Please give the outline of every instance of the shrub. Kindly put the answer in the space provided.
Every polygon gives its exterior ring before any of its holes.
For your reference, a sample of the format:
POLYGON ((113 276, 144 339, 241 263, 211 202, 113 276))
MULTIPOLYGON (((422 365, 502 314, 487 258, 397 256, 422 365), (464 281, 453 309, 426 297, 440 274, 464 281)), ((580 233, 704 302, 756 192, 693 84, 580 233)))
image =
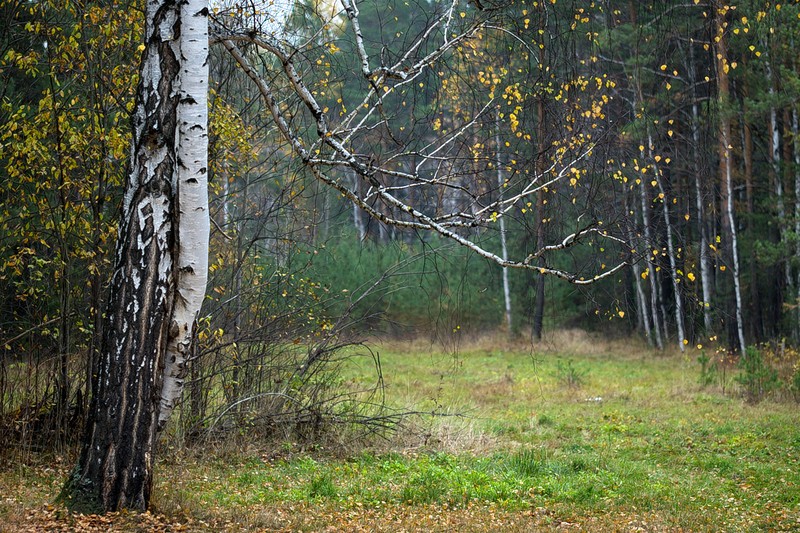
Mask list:
POLYGON ((566 362, 560 361, 557 364, 557 376, 560 383, 570 388, 578 388, 583 385, 587 371, 578 369, 573 365, 571 359, 566 362))
POLYGON ((745 395, 749 401, 757 402, 761 400, 772 392, 781 388, 782 384, 777 371, 766 363, 762 354, 757 348, 751 346, 746 349, 746 353, 740 360, 739 364, 740 372, 735 379, 743 387, 745 395))

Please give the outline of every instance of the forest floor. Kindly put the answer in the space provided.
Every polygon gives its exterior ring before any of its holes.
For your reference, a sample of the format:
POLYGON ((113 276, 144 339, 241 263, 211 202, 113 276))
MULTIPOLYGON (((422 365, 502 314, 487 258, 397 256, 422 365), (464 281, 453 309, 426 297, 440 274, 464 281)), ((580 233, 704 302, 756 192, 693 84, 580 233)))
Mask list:
MULTIPOLYGON (((414 418, 386 442, 365 444, 341 438, 308 447, 298 443, 261 444, 245 437, 223 445, 182 448, 165 447, 158 465, 151 512, 88 516, 71 514, 53 503, 75 457, 31 454, 0 467, 0 531, 461 531, 800 531, 800 408, 790 397, 747 403, 739 393, 735 367, 720 366, 703 374, 696 348, 681 354, 656 354, 632 341, 607 342, 573 331, 536 347, 490 338, 443 347, 420 341, 378 344, 387 403, 398 408, 436 414, 414 418)), ((362 387, 374 380, 372 358, 354 358, 343 372, 343 386, 362 387)))

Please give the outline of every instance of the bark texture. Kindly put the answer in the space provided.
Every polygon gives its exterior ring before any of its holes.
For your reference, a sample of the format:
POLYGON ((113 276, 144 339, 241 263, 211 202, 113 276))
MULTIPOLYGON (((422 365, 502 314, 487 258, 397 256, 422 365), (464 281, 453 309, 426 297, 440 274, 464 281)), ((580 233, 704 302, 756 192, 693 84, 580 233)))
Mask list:
POLYGON ((158 427, 163 428, 181 396, 188 369, 190 351, 197 319, 205 294, 208 270, 209 229, 207 167, 208 141, 207 125, 208 121, 208 22, 206 0, 183 0, 180 15, 184 30, 179 38, 181 58, 180 87, 180 100, 177 111, 178 125, 177 167, 175 174, 175 185, 178 192, 175 222, 177 226, 176 267, 173 277, 176 293, 170 319, 171 334, 167 348, 158 427))
MULTIPOLYGON (((179 107, 190 99, 180 85, 185 56, 181 53, 182 23, 181 4, 175 0, 155 0, 147 3, 144 51, 132 122, 133 136, 102 347, 94 380, 94 392, 80 460, 61 494, 72 509, 99 513, 123 508, 145 510, 149 504, 166 353, 168 349, 187 350, 185 324, 177 324, 173 310, 200 304, 205 283, 188 282, 196 293, 190 295, 184 277, 191 271, 200 271, 207 255, 207 225, 205 242, 187 242, 203 233, 202 227, 187 233, 179 231, 178 220, 190 221, 207 216, 207 202, 202 208, 206 182, 199 180, 189 189, 179 179, 189 182, 206 172, 203 147, 180 151, 179 131, 193 130, 195 125, 179 107), (196 247, 194 257, 185 253, 186 247, 196 247), (188 213, 190 204, 197 213, 188 213)), ((205 19, 207 11, 190 1, 182 6, 192 8, 205 19)), ((205 91, 195 104, 205 107, 205 91)))

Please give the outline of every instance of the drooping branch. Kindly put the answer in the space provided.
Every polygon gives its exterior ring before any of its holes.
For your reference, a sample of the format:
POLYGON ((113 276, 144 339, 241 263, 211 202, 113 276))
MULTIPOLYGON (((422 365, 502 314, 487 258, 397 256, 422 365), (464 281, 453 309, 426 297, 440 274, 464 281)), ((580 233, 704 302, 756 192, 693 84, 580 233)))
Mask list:
MULTIPOLYGON (((582 161, 590 156, 596 144, 592 143, 565 160, 563 151, 545 171, 526 176, 515 192, 494 198, 453 178, 452 169, 455 160, 451 150, 485 120, 495 101, 492 97, 469 117, 421 147, 405 147, 380 161, 367 149, 366 155, 351 147, 355 137, 380 126, 390 130, 391 122, 382 111, 384 99, 395 92, 408 90, 416 78, 433 69, 458 47, 466 47, 487 25, 478 19, 427 51, 424 44, 446 24, 447 13, 432 21, 408 49, 397 54, 400 58, 391 65, 373 67, 362 35, 358 9, 351 0, 343 0, 343 5, 353 35, 360 72, 368 82, 359 104, 334 125, 326 109, 304 78, 304 71, 296 65, 305 56, 286 42, 271 36, 232 33, 220 28, 213 40, 222 43, 233 59, 257 87, 275 124, 298 158, 317 180, 333 188, 372 217, 387 225, 433 232, 468 248, 480 256, 504 267, 530 270, 549 274, 577 284, 588 284, 611 275, 626 265, 624 261, 595 274, 586 276, 547 266, 538 260, 547 254, 573 247, 589 238, 624 243, 624 239, 613 235, 598 222, 592 222, 577 230, 557 244, 543 246, 519 260, 505 259, 471 236, 467 230, 490 225, 507 216, 527 198, 551 187, 571 174, 582 161), (316 136, 305 140, 295 128, 293 121, 279 103, 275 87, 253 67, 246 53, 239 46, 242 42, 275 56, 282 79, 307 112, 316 136), (446 190, 457 192, 472 203, 472 209, 448 209, 443 213, 430 213, 400 197, 415 187, 425 191, 446 190), (358 176, 368 187, 352 187, 352 181, 338 178, 336 170, 358 176), (414 160, 414 164, 398 171, 401 162, 414 160), (426 173, 432 164, 438 168, 434 174, 426 173), (378 209, 377 204, 387 206, 386 210, 378 209)), ((388 136, 396 143, 396 138, 389 131, 388 136)))

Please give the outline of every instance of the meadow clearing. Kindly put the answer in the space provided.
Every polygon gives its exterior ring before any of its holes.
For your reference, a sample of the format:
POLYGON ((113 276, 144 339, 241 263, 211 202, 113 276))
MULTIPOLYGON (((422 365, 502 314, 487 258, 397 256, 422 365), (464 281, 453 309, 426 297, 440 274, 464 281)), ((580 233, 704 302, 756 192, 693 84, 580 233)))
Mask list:
MULTIPOLYGON (((685 354, 658 354, 632 340, 604 341, 581 332, 559 332, 538 346, 494 336, 442 346, 425 340, 373 343, 373 351, 380 356, 386 404, 396 409, 414 411, 393 433, 368 438, 342 431, 315 443, 290 440, 263 443, 244 434, 232 441, 183 447, 165 443, 157 469, 152 510, 147 514, 114 513, 101 517, 70 514, 53 502, 74 460, 71 449, 58 456, 30 453, 0 468, 0 527, 3 531, 40 530, 196 531, 209 530, 273 531, 514 531, 546 530, 625 531, 790 531, 800 527, 800 411, 789 397, 748 403, 740 392, 736 366, 702 372, 696 347, 685 354)), ((374 359, 355 356, 342 371, 342 387, 357 387, 374 381, 374 359)))

